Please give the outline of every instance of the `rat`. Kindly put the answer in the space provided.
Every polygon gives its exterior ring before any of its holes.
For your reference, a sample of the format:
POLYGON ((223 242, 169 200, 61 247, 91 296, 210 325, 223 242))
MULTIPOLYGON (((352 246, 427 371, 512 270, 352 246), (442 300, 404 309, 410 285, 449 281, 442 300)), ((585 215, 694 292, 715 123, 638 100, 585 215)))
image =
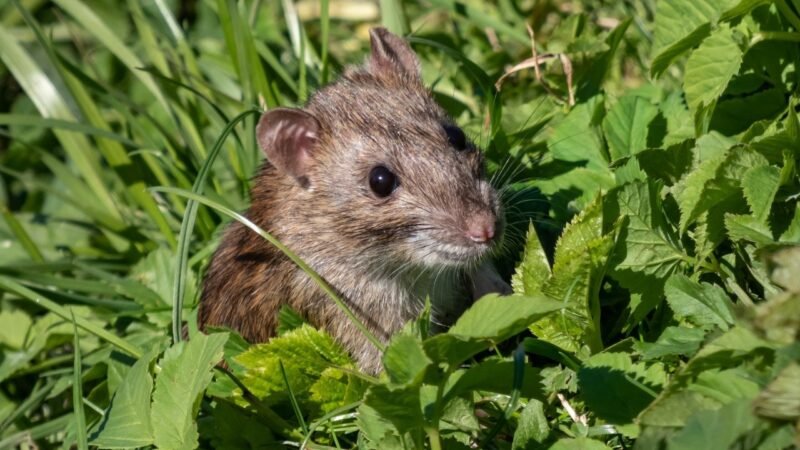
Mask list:
MULTIPOLYGON (((510 291, 487 258, 500 244, 504 222, 498 193, 486 177, 482 153, 436 102, 422 83, 418 58, 406 41, 383 28, 370 29, 371 53, 364 65, 347 68, 339 79, 317 91, 302 108, 277 108, 266 111, 256 126, 257 141, 266 158, 251 188, 251 206, 245 215, 297 254, 333 287, 365 326, 383 342, 422 312, 427 298, 431 299, 431 324, 447 327, 477 298, 491 291, 510 291)), ((207 269, 198 315, 200 329, 212 326, 234 328, 249 342, 265 342, 275 334, 279 309, 286 304, 315 326, 326 331, 352 355, 362 371, 373 374, 381 372, 381 353, 308 276, 273 245, 236 221, 229 225, 207 269)))

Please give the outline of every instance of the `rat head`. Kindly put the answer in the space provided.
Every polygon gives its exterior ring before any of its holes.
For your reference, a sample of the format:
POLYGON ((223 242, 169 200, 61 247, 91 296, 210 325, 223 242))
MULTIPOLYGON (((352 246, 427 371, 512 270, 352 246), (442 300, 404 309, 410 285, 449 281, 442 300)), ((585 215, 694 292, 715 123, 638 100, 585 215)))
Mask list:
POLYGON ((265 113, 257 126, 258 141, 272 165, 291 181, 292 190, 307 203, 304 222, 318 225, 318 238, 339 246, 356 250, 361 259, 376 264, 390 260, 399 264, 424 268, 461 267, 477 262, 495 247, 502 233, 502 222, 497 194, 485 177, 482 154, 432 98, 421 82, 417 57, 405 41, 381 28, 371 30, 371 54, 365 66, 348 70, 341 79, 316 93, 304 109, 274 109, 265 113))

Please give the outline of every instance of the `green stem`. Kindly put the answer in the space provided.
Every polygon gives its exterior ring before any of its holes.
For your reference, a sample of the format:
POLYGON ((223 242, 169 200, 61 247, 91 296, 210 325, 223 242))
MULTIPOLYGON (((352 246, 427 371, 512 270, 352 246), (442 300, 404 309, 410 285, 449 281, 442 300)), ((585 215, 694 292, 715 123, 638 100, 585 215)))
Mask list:
POLYGON ((442 446, 441 442, 441 438, 439 432, 438 425, 431 427, 426 427, 425 431, 427 433, 430 445, 431 450, 441 450, 442 446))
POLYGON ((800 32, 787 32, 767 31, 763 32, 755 33, 750 43, 751 47, 756 44, 765 41, 769 40, 791 42, 800 42, 800 32))

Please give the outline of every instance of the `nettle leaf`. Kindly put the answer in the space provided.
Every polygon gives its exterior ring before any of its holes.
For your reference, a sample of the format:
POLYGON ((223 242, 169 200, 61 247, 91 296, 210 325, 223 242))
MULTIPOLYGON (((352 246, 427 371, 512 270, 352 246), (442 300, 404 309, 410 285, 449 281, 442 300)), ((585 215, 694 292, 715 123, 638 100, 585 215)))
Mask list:
POLYGON ((665 329, 654 343, 641 342, 634 345, 645 360, 661 358, 668 355, 692 355, 699 349, 705 337, 706 333, 702 328, 693 328, 670 326, 665 329))
POLYGON ((658 114, 658 110, 648 99, 634 95, 628 95, 621 98, 609 111, 603 121, 602 126, 608 144, 611 160, 615 161, 627 156, 633 155, 647 148, 648 126, 658 114))
POLYGON ((235 357, 234 361, 237 365, 237 375, 252 393, 269 404, 274 404, 288 400, 288 391, 280 368, 281 362, 293 391, 302 407, 320 407, 325 403, 327 410, 332 404, 343 405, 347 393, 360 386, 351 376, 343 376, 337 370, 341 368, 355 368, 353 361, 344 349, 327 334, 304 323, 303 325, 265 343, 251 346, 247 351, 235 357), (327 388, 314 387, 318 383, 327 388))
POLYGON ((139 359, 127 373, 115 393, 103 419, 95 428, 91 437, 90 444, 103 448, 129 448, 150 446, 154 443, 153 429, 150 422, 151 400, 151 395, 153 388, 153 381, 150 372, 150 364, 157 355, 158 351, 152 351, 139 359))
POLYGON ((513 438, 511 450, 523 450, 543 444, 550 434, 550 430, 547 418, 544 411, 544 404, 540 401, 532 398, 524 407, 518 420, 518 424, 513 438))
POLYGON ((733 32, 729 26, 723 25, 706 38, 698 48, 692 52, 687 62, 683 86, 689 108, 695 112, 700 105, 708 105, 717 100, 723 93, 729 82, 738 71, 742 63, 743 53, 734 39, 733 32))
MULTIPOLYGON (((749 148, 738 146, 731 149, 723 155, 719 154, 717 149, 711 148, 711 152, 714 156, 702 160, 695 169, 691 172, 672 189, 681 212, 680 229, 682 233, 702 214, 733 196, 741 195, 741 181, 747 171, 755 167, 767 165, 767 160, 758 153, 749 148)), ((698 141, 697 154, 705 150, 709 150, 698 141)))
POLYGON ((731 301, 723 289, 716 285, 696 282, 681 274, 675 274, 669 278, 665 286, 665 292, 668 303, 676 316, 689 322, 698 327, 710 328, 716 326, 726 330, 734 323, 731 301))
POLYGON ((393 337, 383 356, 383 363, 387 374, 392 383, 399 384, 420 384, 429 366, 433 363, 426 354, 421 342, 413 336, 401 333, 393 337))
POLYGON ((391 423, 397 430, 401 434, 413 429, 419 429, 424 425, 422 409, 420 401, 420 387, 411 385, 402 387, 392 387, 382 384, 375 384, 370 387, 364 397, 363 405, 375 411, 380 418, 391 423))
POLYGON ((630 355, 623 353, 603 353, 591 356, 577 373, 581 396, 590 410, 599 417, 613 424, 630 424, 636 416, 656 398, 657 394, 666 383, 667 376, 662 363, 649 364, 632 362, 630 355))
POLYGON ((747 215, 743 215, 725 214, 725 226, 728 232, 730 239, 734 241, 746 241, 753 242, 759 245, 767 245, 773 243, 772 232, 768 226, 754 217, 747 215))
POLYGON ((198 447, 198 433, 195 418, 198 411, 202 392, 212 379, 212 369, 223 358, 223 348, 229 336, 225 333, 206 335, 198 332, 190 341, 183 341, 167 349, 159 363, 161 370, 156 379, 150 419, 154 434, 154 445, 160 448, 171 449, 192 449, 198 447))
POLYGON ((620 216, 627 219, 620 235, 618 247, 615 251, 615 258, 618 262, 615 267, 615 277, 626 279, 626 281, 641 280, 647 282, 641 275, 649 275, 658 279, 664 279, 674 272, 686 257, 681 245, 663 219, 662 203, 659 194, 659 186, 652 181, 631 183, 623 187, 617 192, 616 197, 620 216))
POLYGON ((699 411, 689 418, 685 427, 674 435, 670 437, 667 448, 671 450, 694 450, 700 448, 714 449, 712 448, 727 449, 734 445, 738 438, 746 432, 756 426, 756 419, 752 412, 752 407, 749 400, 743 400, 725 406, 715 411, 699 411))
POLYGON ((550 342, 573 353, 586 344, 592 351, 599 351, 602 347, 599 334, 599 302, 597 290, 604 274, 608 257, 614 244, 613 235, 602 235, 603 216, 601 199, 599 197, 566 226, 556 246, 552 275, 541 288, 542 292, 549 297, 562 303, 565 307, 560 312, 533 323, 530 328, 540 339, 550 342))
POLYGON ((545 252, 534 227, 530 223, 523 255, 523 256, 511 280, 513 291, 518 294, 525 295, 534 295, 541 292, 542 287, 551 275, 551 269, 545 252))
POLYGON ((754 217, 762 223, 766 223, 769 216, 772 204, 779 188, 781 170, 773 166, 759 166, 752 168, 745 173, 742 182, 742 186, 745 197, 754 217))

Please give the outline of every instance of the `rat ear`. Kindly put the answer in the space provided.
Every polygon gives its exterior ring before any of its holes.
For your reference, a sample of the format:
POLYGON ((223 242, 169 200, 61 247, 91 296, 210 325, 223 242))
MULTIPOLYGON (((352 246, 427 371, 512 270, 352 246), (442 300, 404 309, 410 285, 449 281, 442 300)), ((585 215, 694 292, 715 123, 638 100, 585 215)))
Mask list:
POLYGON ((299 179, 303 179, 312 163, 311 155, 318 141, 320 128, 319 124, 315 117, 301 109, 283 108, 277 108, 268 111, 262 115, 256 128, 258 144, 270 162, 280 171, 299 179))
POLYGON ((386 28, 380 27, 370 29, 371 53, 369 61, 369 71, 373 74, 379 76, 387 75, 392 76, 401 75, 413 80, 418 81, 420 77, 420 65, 417 56, 405 40, 390 32, 386 28))

